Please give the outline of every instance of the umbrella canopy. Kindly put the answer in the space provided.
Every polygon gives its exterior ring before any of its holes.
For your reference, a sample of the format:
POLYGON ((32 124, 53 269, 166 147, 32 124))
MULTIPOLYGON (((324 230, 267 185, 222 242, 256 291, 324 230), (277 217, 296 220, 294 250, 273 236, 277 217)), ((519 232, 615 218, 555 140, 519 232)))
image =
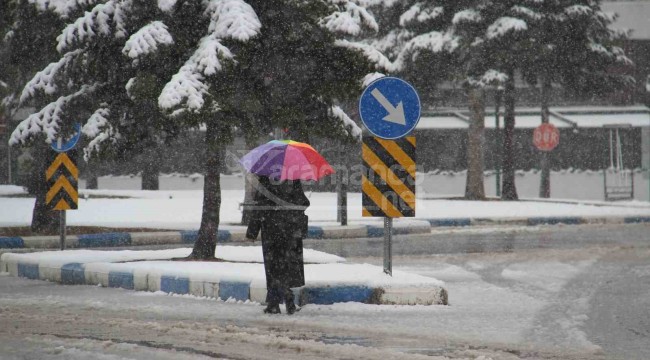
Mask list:
POLYGON ((327 175, 334 173, 334 171, 327 161, 312 147, 308 144, 289 140, 273 140, 252 150, 239 161, 247 171, 259 175, 267 176, 275 179, 284 180, 317 180, 327 175))

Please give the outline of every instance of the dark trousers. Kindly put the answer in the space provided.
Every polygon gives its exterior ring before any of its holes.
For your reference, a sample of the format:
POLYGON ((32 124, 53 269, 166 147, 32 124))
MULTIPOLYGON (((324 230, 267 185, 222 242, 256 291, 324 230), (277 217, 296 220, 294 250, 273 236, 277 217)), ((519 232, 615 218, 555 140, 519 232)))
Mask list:
POLYGON ((273 237, 269 239, 262 238, 262 244, 266 277, 267 291, 267 296, 266 300, 267 304, 278 304, 293 299, 293 293, 290 287, 298 287, 304 285, 302 246, 302 239, 293 237, 288 234, 288 237, 273 237))

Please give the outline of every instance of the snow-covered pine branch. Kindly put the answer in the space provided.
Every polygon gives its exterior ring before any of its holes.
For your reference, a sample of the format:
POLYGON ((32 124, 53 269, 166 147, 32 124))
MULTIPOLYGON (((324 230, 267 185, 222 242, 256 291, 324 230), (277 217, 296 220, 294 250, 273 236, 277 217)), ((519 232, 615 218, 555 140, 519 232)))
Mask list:
POLYGON ((165 24, 160 21, 154 21, 144 26, 132 35, 126 42, 122 50, 123 54, 131 58, 136 62, 141 56, 156 52, 159 45, 169 45, 175 43, 165 24))
POLYGON ((400 26, 406 26, 411 23, 422 23, 434 19, 438 17, 444 13, 444 8, 440 6, 435 6, 427 5, 421 2, 418 2, 401 15, 399 21, 400 26))
POLYGON ((335 119, 340 121, 343 128, 350 136, 357 140, 361 140, 362 135, 362 131, 360 127, 338 106, 335 105, 330 108, 330 115, 335 119))
POLYGON ((108 119, 110 112, 105 103, 93 113, 82 128, 82 133, 92 140, 87 145, 84 149, 84 158, 87 162, 94 152, 98 152, 101 148, 101 145, 107 141, 115 143, 121 136, 117 130, 112 127, 108 119))
POLYGON ((402 69, 405 65, 410 56, 410 61, 415 61, 420 54, 424 51, 435 53, 445 52, 452 53, 459 47, 460 42, 460 38, 451 31, 440 32, 438 31, 433 31, 416 36, 407 42, 403 47, 399 54, 397 59, 394 63, 397 69, 402 69))
POLYGON ((634 62, 629 58, 626 56, 624 50, 621 48, 613 45, 612 49, 612 53, 615 57, 617 63, 623 64, 627 66, 634 66, 634 62))
POLYGON ((41 91, 45 94, 50 95, 54 94, 58 89, 56 82, 57 75, 61 76, 61 71, 65 71, 74 61, 75 59, 83 54, 82 50, 79 49, 66 53, 59 61, 48 64, 43 70, 38 72, 25 86, 21 94, 19 101, 22 105, 28 100, 36 95, 37 92, 41 91))
POLYGON ((378 79, 386 76, 385 74, 377 72, 368 74, 362 79, 361 84, 361 88, 364 89, 368 86, 374 81, 378 79))
POLYGON ((523 6, 518 5, 512 7, 511 10, 515 15, 526 17, 532 20, 540 20, 544 17, 539 13, 530 9, 530 8, 523 6))
POLYGON ((335 41, 335 45, 359 51, 361 51, 366 58, 375 65, 376 70, 385 70, 391 72, 396 68, 391 61, 381 52, 371 45, 358 42, 352 42, 347 40, 339 39, 335 41))
POLYGON ((489 39, 495 39, 503 36, 509 33, 514 32, 523 31, 529 29, 525 21, 521 19, 512 17, 504 17, 500 17, 486 29, 486 37, 489 39))
POLYGON ((99 35, 108 36, 112 34, 116 38, 126 37, 127 33, 125 25, 126 16, 125 12, 131 7, 133 0, 125 0, 121 1, 115 0, 110 0, 105 3, 96 5, 90 12, 87 12, 73 23, 68 25, 57 38, 57 50, 61 53, 80 43, 86 42, 99 35))
POLYGON ((401 48, 406 42, 412 38, 414 34, 410 31, 406 29, 401 28, 397 28, 389 31, 386 35, 382 37, 377 39, 371 40, 370 44, 379 51, 390 56, 397 57, 401 48))
POLYGON ((209 16, 211 20, 208 31, 217 38, 221 39, 225 39, 229 38, 241 41, 246 41, 258 34, 261 28, 261 23, 253 8, 248 4, 242 0, 210 0, 205 11, 205 15, 209 16))
POLYGON ((473 9, 465 9, 458 12, 453 16, 452 21, 452 25, 458 25, 462 23, 474 23, 482 21, 482 16, 477 10, 473 9))
MULTIPOLYGON (((209 35, 202 38, 195 52, 165 86, 158 99, 159 106, 165 110, 172 110, 177 107, 181 107, 191 111, 198 111, 204 106, 204 96, 208 93, 210 86, 203 81, 208 77, 213 75, 222 70, 225 62, 234 62, 234 56, 230 50, 220 42, 224 39, 233 39, 241 41, 246 41, 259 34, 261 23, 254 10, 250 5, 241 0, 209 0, 203 14, 211 19, 208 31, 209 35)), ((172 113, 177 114, 179 109, 172 113)))
POLYGON ((364 27, 366 27, 376 32, 379 28, 377 23, 372 14, 370 14, 366 8, 358 5, 354 1, 338 0, 329 0, 329 2, 338 7, 338 10, 331 14, 321 19, 320 24, 331 32, 354 36, 359 35, 364 27))
POLYGON ((63 19, 67 19, 71 13, 83 7, 90 5, 93 5, 103 0, 28 0, 29 4, 34 4, 37 10, 42 12, 49 11, 53 12, 63 19))
POLYGON ((572 5, 570 6, 565 8, 565 13, 570 16, 588 16, 592 14, 593 12, 592 8, 590 6, 582 5, 572 5))
POLYGON ((18 125, 11 135, 9 142, 10 145, 15 145, 19 143, 24 143, 30 138, 40 133, 46 134, 46 142, 50 143, 55 140, 58 132, 60 122, 62 121, 65 114, 65 109, 69 103, 79 97, 90 95, 99 85, 83 85, 80 90, 70 95, 60 97, 55 101, 46 106, 38 112, 29 116, 18 125))
POLYGON ((159 9, 164 12, 168 13, 169 12, 173 9, 176 4, 177 0, 157 0, 157 4, 159 9))
POLYGON ((190 58, 164 87, 158 99, 159 106, 165 110, 170 110, 181 105, 191 111, 198 111, 203 107, 204 101, 203 96, 209 91, 209 86, 203 80, 207 77, 215 74, 223 68, 223 61, 233 61, 234 56, 229 49, 221 44, 219 39, 213 34, 203 38, 200 42, 198 48, 190 58))
POLYGON ((489 86, 498 86, 504 84, 508 79, 508 75, 499 71, 492 69, 485 71, 485 73, 479 77, 473 77, 471 76, 467 78, 467 82, 470 86, 483 88, 489 86))

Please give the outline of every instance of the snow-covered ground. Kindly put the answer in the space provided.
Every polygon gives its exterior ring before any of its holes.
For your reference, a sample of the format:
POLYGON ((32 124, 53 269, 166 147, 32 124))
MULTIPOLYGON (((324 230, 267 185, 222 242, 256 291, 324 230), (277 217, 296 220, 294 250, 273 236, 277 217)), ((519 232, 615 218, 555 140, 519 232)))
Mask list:
MULTIPOLYGON (((173 353, 182 359, 194 354, 198 358, 275 359, 482 359, 608 359, 613 355, 603 350, 593 330, 606 324, 591 324, 603 307, 611 308, 615 303, 592 303, 612 274, 630 273, 625 267, 629 258, 648 258, 648 249, 595 248, 547 249, 509 253, 486 253, 439 255, 399 256, 395 258, 396 269, 443 279, 450 290, 450 306, 381 306, 352 303, 328 305, 308 305, 292 317, 263 315, 259 304, 226 302, 213 299, 81 286, 63 286, 45 282, 0 276, 0 304, 3 320, 18 327, 0 327, 0 351, 10 359, 34 358, 53 359, 136 359, 169 358, 173 353)), ((648 352, 638 348, 629 348, 622 359, 640 359, 648 352)), ((381 262, 379 258, 351 258, 353 262, 381 262)), ((619 294, 611 301, 625 301, 627 294, 619 294)), ((634 270, 643 270, 642 262, 634 270)))
MULTIPOLYGON (((147 228, 191 230, 199 229, 202 206, 202 190, 169 190, 153 191, 131 190, 80 190, 79 210, 67 211, 67 225, 74 226, 138 227, 147 228)), ((639 201, 609 203, 602 201, 570 201, 565 202, 533 201, 503 202, 499 201, 469 201, 434 199, 418 199, 416 206, 416 217, 422 219, 473 218, 495 218, 560 217, 564 216, 579 217, 603 217, 650 216, 650 203, 639 201)), ((25 226, 30 224, 34 202, 34 198, 22 197, 6 197, 12 194, 25 194, 21 187, 2 185, 0 191, 0 221, 0 226, 25 226)), ((307 211, 311 225, 336 225, 336 193, 306 193, 312 204, 307 211)), ((244 195, 242 190, 222 190, 221 224, 238 224, 242 218, 239 204, 243 201, 244 195)), ((348 196, 348 215, 351 223, 380 223, 380 218, 361 218, 361 194, 351 192, 348 196)), ((406 219, 397 219, 396 223, 410 221, 406 219)))

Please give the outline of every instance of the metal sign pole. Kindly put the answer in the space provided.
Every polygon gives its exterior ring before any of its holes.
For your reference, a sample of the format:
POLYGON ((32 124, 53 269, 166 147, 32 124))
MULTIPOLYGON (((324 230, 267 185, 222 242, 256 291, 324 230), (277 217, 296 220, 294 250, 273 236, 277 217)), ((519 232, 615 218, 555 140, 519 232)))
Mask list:
POLYGON ((392 277, 392 231, 393 219, 389 217, 384 217, 384 272, 392 277))
POLYGON ((364 90, 359 100, 359 115, 368 132, 374 136, 363 136, 362 155, 364 175, 362 181, 362 217, 384 217, 384 272, 392 277, 392 237, 393 217, 415 217, 415 152, 416 142, 413 136, 407 137, 416 127, 420 119, 421 111, 420 98, 412 85, 399 78, 391 77, 382 77, 371 82, 364 90), (395 166, 389 166, 385 164, 395 164, 405 171, 396 171, 395 166), (391 197, 395 200, 392 204, 384 201, 391 197), (397 191, 387 190, 391 188, 397 191))
POLYGON ((500 125, 500 117, 501 91, 499 88, 496 92, 495 107, 495 131, 496 147, 495 170, 495 187, 496 197, 501 197, 501 156, 500 125))
POLYGON ((7 184, 11 184, 13 183, 12 174, 12 164, 11 149, 11 145, 8 145, 7 151, 8 171, 8 179, 7 184))
POLYGON ((66 212, 65 210, 61 210, 59 211, 60 215, 60 248, 61 250, 65 250, 66 246, 65 242, 66 240, 66 212))

